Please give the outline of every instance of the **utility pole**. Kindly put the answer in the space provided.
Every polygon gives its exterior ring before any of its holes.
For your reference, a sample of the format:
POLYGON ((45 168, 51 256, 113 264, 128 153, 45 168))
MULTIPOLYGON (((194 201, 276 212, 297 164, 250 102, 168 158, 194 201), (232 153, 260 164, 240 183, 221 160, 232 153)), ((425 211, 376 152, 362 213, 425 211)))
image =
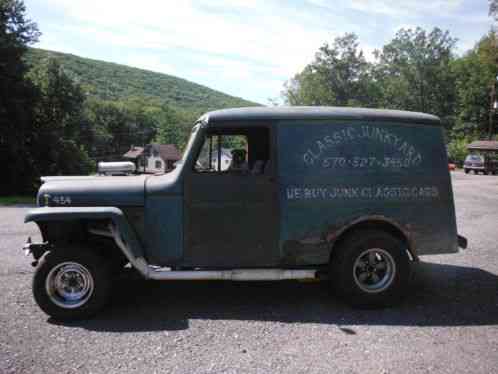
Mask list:
POLYGON ((142 137, 143 153, 142 151, 143 159, 143 172, 145 175, 146 171, 146 166, 145 143, 145 132, 143 128, 142 129, 142 137))
POLYGON ((496 99, 496 81, 494 80, 491 86, 490 99, 489 121, 488 136, 488 140, 492 140, 493 133, 494 127, 494 119, 496 110, 498 106, 498 103, 496 99))

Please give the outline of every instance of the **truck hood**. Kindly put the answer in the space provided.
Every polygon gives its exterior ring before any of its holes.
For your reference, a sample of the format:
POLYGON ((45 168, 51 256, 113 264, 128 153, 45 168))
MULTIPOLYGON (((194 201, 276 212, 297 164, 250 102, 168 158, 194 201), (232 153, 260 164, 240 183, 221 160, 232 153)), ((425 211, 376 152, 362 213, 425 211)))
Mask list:
POLYGON ((145 181, 149 176, 139 175, 141 176, 100 176, 80 178, 62 177, 51 179, 46 179, 44 184, 40 188, 37 198, 37 202, 39 206, 46 206, 48 201, 48 206, 143 206, 145 198, 145 181))

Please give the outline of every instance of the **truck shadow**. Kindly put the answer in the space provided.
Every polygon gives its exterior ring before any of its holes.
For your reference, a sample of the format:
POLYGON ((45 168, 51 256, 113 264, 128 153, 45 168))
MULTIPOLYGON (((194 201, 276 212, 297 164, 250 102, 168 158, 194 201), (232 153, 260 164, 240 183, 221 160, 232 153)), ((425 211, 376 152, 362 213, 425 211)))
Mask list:
POLYGON ((190 320, 227 320, 272 321, 284 323, 336 324, 345 334, 356 334, 353 325, 431 326, 453 326, 498 325, 498 276, 476 268, 422 262, 416 266, 412 288, 404 303, 396 307, 382 310, 354 310, 332 296, 324 283, 274 282, 242 283, 224 282, 196 282, 192 281, 162 282, 136 280, 126 278, 117 283, 115 295, 109 306, 94 319, 65 325, 83 328, 94 331, 129 332, 175 330, 188 329, 190 320))

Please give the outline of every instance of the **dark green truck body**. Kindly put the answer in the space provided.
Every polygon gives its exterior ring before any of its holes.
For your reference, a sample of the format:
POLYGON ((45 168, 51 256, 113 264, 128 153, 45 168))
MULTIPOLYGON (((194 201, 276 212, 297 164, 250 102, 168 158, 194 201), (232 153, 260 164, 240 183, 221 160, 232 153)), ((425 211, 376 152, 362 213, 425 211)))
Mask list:
MULTIPOLYGON (((442 130, 438 117, 417 113, 378 110, 335 108, 251 108, 214 111, 203 116, 195 127, 180 166, 168 174, 155 176, 97 177, 93 179, 48 181, 41 187, 38 197, 39 205, 63 208, 69 212, 78 207, 112 207, 121 210, 132 228, 137 253, 142 253, 149 264, 178 267, 213 268, 275 267, 302 268, 327 264, 334 244, 347 230, 366 222, 382 223, 397 231, 407 239, 412 256, 457 252, 458 248, 454 203, 442 130), (234 173, 196 173, 194 166, 205 136, 227 128, 235 134, 239 129, 251 139, 263 131, 268 134, 269 150, 264 171, 259 175, 234 173)), ((47 207, 42 212, 35 210, 28 215, 27 221, 42 222, 47 219, 47 207)), ((71 219, 78 219, 78 212, 74 211, 71 219)))

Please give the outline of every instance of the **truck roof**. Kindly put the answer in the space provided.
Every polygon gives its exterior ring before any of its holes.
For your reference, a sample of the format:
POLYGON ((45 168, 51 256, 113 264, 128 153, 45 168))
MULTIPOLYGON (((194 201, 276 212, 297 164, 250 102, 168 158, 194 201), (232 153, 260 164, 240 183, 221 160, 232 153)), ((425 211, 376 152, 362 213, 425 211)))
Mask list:
POLYGON ((317 120, 334 119, 367 120, 374 121, 385 121, 418 124, 440 125, 440 119, 436 116, 424 113, 394 110, 341 107, 307 106, 295 106, 293 107, 252 107, 225 109, 208 112, 201 118, 209 121, 235 121, 258 120, 288 120, 311 119, 317 120))

